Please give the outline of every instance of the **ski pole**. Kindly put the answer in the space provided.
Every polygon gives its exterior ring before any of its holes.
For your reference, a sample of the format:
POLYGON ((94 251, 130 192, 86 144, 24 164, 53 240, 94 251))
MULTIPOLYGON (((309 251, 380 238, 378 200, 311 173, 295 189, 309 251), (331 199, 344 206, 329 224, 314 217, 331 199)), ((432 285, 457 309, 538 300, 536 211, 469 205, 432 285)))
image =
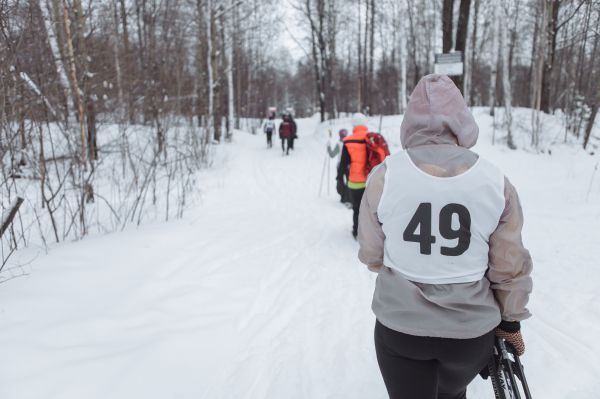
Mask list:
MULTIPOLYGON (((330 170, 330 162, 331 158, 330 158, 327 153, 326 157, 327 167, 327 194, 329 197, 330 193, 330 175, 331 177, 330 170)), ((329 140, 331 141, 332 133, 331 128, 329 128, 328 131, 329 140)), ((331 119, 330 121, 330 126, 331 124, 331 119)))
MULTIPOLYGON (((325 158, 322 171, 320 184, 319 188, 319 192, 318 196, 320 197, 322 192, 323 181, 325 173, 325 170, 327 159, 328 158, 325 158)), ((326 156, 327 157, 327 153, 326 156)))
POLYGON ((330 169, 331 158, 328 155, 327 157, 327 194, 329 197, 330 193, 330 176, 331 178, 330 169))

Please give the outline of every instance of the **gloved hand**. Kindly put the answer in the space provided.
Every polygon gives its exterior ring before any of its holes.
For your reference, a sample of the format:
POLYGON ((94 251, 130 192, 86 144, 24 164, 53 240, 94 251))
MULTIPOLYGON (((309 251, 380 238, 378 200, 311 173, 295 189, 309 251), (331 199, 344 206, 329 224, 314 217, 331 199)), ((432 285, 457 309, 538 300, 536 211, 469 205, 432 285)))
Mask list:
POLYGON ((525 345, 520 330, 520 323, 516 322, 502 321, 495 331, 496 336, 504 339, 512 345, 517 353, 518 356, 522 356, 525 351, 525 345))

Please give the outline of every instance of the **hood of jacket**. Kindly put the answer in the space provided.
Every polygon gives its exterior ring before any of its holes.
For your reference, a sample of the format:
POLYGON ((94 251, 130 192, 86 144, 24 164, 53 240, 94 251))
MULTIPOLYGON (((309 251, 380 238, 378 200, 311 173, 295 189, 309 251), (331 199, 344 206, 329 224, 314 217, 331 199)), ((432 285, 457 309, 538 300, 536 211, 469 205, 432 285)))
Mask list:
MULTIPOLYGON (((354 125, 352 132, 352 136, 355 136, 354 138, 356 139, 356 136, 361 136, 361 137, 366 135, 367 134, 369 130, 367 126, 365 125, 356 125, 355 127, 354 125)), ((351 136, 347 136, 345 137, 349 137, 351 136)))
POLYGON ((420 80, 412 93, 407 107, 401 127, 401 141, 403 148, 408 148, 431 144, 457 144, 462 147, 469 148, 475 145, 478 137, 479 129, 459 90, 449 77, 444 75, 430 74, 420 80))

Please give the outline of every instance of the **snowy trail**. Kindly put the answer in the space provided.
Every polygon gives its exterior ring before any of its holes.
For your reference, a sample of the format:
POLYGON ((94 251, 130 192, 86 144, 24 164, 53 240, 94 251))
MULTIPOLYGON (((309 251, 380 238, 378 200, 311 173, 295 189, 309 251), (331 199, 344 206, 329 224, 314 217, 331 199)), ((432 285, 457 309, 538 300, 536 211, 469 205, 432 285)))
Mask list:
POLYGON ((183 221, 157 225, 57 247, 34 268, 33 276, 2 286, 0 344, 6 360, 0 367, 0 398, 127 398, 136 397, 266 398, 275 397, 302 398, 371 397, 378 388, 380 398, 384 391, 375 373, 376 363, 371 348, 371 317, 369 308, 373 277, 356 261, 356 243, 350 239, 350 212, 331 198, 317 198, 324 156, 323 141, 313 139, 314 121, 300 121, 297 148, 289 157, 282 157, 278 146, 266 151, 263 138, 240 133, 227 153, 229 158, 222 169, 215 169, 204 201, 183 221))
MULTIPOLYGON (((204 199, 181 220, 60 245, 34 262, 31 276, 10 281, 0 287, 0 398, 43 398, 309 398, 386 398, 385 390, 377 367, 372 340, 373 322, 370 305, 375 276, 356 260, 357 244, 350 237, 351 213, 337 201, 331 168, 331 196, 317 197, 324 158, 325 137, 315 135, 315 120, 299 120, 299 139, 290 157, 282 157, 277 139, 272 150, 265 149, 264 137, 238 132, 235 143, 226 147, 224 164, 204 174, 204 199)), ((543 167, 525 168, 535 155, 518 152, 509 153, 482 144, 477 150, 505 169, 521 193, 526 214, 526 241, 536 260, 535 291, 531 306, 536 317, 526 324, 527 351, 524 361, 535 398, 596 398, 600 387, 600 368, 597 364, 600 309, 596 283, 599 273, 594 268, 600 253, 589 230, 598 225, 600 213, 590 204, 565 213, 565 205, 575 205, 583 188, 569 182, 582 173, 577 164, 552 180, 552 173, 558 166, 542 159, 543 167), (570 194, 552 195, 568 189, 570 194)), ((469 388, 470 398, 493 398, 490 382, 478 378, 469 388)), ((390 119, 384 127, 397 134, 399 119, 390 119)))

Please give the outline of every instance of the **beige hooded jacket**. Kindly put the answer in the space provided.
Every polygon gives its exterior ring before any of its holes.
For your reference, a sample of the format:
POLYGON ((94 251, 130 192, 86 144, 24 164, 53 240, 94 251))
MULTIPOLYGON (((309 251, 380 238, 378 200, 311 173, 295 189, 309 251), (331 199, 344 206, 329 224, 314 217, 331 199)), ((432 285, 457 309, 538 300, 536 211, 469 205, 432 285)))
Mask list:
MULTIPOLYGON (((459 284, 427 284, 411 282, 395 271, 383 265, 385 235, 377 215, 377 211, 385 183, 386 166, 385 162, 371 173, 361 204, 359 220, 358 239, 360 245, 359 260, 378 273, 372 308, 378 320, 389 328, 412 335, 466 339, 480 336, 495 328, 501 320, 520 321, 530 316, 526 306, 532 287, 530 275, 532 268, 531 256, 522 244, 521 235, 523 216, 516 190, 505 177, 505 207, 497 227, 489 238, 489 261, 486 276, 479 281, 459 284)), ((412 94, 401 127, 401 142, 415 165, 429 174, 440 177, 457 176, 475 164, 479 156, 469 150, 477 141, 478 128, 458 89, 448 77, 441 75, 429 75, 421 79, 412 94)))

